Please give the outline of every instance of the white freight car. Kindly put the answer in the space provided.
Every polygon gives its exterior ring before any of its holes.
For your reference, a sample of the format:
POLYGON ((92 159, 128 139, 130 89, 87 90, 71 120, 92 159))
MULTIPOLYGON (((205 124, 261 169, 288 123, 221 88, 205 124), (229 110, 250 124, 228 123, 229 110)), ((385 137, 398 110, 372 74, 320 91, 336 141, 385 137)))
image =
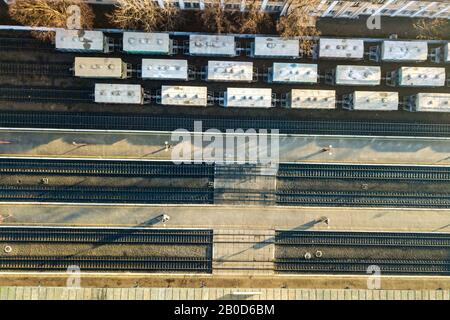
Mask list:
POLYGON ((359 39, 344 39, 324 38, 319 39, 319 58, 332 59, 364 59, 364 41, 359 39))
POLYGON ((445 68, 433 67, 402 67, 394 71, 388 73, 387 78, 387 84, 392 86, 396 85, 406 87, 438 87, 445 86, 446 82, 446 77, 445 68))
POLYGON ((187 60, 165 59, 142 59, 141 75, 142 79, 149 79, 172 80, 181 80, 188 81, 188 64, 187 60))
POLYGON ((381 79, 381 68, 378 66, 370 66, 348 65, 338 65, 331 73, 326 76, 326 82, 338 85, 370 86, 380 85, 381 79))
POLYGON ((278 83, 318 83, 318 64, 310 64, 288 63, 282 63, 274 62, 272 68, 269 68, 269 74, 268 78, 269 82, 278 83))
POLYGON ((391 111, 398 110, 399 100, 399 96, 397 92, 390 92, 368 91, 354 91, 354 92, 343 97, 343 108, 350 110, 359 110, 382 111, 391 111))
POLYGON ((162 86, 160 97, 157 101, 161 104, 166 105, 172 105, 195 106, 207 106, 208 102, 208 98, 207 87, 201 86, 162 86))
POLYGON ((428 57, 428 43, 425 41, 392 41, 384 40, 381 45, 381 60, 389 62, 419 62, 426 61, 428 57))
POLYGON ((255 37, 254 43, 252 43, 251 56, 254 57, 267 57, 290 58, 298 58, 300 55, 300 51, 299 40, 289 39, 285 39, 278 37, 255 37))
POLYGON ((98 103, 128 104, 144 104, 144 92, 141 85, 124 84, 117 84, 95 83, 95 102, 98 103))
POLYGON ((156 33, 134 32, 123 32, 123 51, 128 53, 137 54, 167 55, 172 54, 173 46, 173 41, 170 39, 169 34, 163 33, 156 33))
POLYGON ((189 40, 189 55, 210 56, 236 56, 236 45, 234 36, 218 35, 190 35, 189 40))
POLYGON ((110 45, 109 40, 101 31, 75 30, 58 29, 57 28, 55 38, 55 49, 62 51, 87 52, 111 52, 113 47, 110 45))
POLYGON ((450 63, 450 43, 448 43, 444 45, 437 48, 433 49, 432 54, 432 61, 438 63, 450 63))
POLYGON ((208 61, 208 65, 206 68, 206 81, 223 81, 250 82, 254 80, 253 62, 229 61, 208 61))
POLYGON ((419 93, 412 96, 406 97, 405 101, 405 105, 406 109, 410 111, 429 112, 450 112, 450 93, 419 93))
POLYGON ((285 107, 296 109, 336 109, 336 92, 333 90, 323 90, 301 89, 292 89, 290 93, 288 93, 284 99, 282 99, 284 108, 285 107))
POLYGON ((223 101, 222 105, 225 107, 241 107, 264 108, 268 108, 273 107, 272 96, 272 90, 269 88, 227 88, 227 90, 223 97, 223 101))
POLYGON ((88 57, 76 57, 74 64, 74 74, 76 77, 91 78, 111 78, 122 79, 131 77, 132 69, 131 65, 123 62, 121 58, 110 58, 88 57))

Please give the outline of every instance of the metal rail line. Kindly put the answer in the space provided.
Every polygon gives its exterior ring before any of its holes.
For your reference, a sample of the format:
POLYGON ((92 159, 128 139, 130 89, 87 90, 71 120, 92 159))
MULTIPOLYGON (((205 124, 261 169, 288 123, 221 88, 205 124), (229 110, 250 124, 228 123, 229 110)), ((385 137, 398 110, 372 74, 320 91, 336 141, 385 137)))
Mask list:
POLYGON ((275 234, 275 246, 276 253, 275 270, 279 272, 320 273, 367 273, 369 266, 378 266, 383 274, 450 274, 450 260, 448 260, 448 254, 442 253, 442 259, 425 259, 416 259, 415 251, 427 252, 431 250, 450 250, 450 233, 417 233, 383 232, 311 231, 277 230, 275 234), (403 252, 411 253, 411 258, 397 258, 387 259, 383 257, 377 258, 377 252, 373 249, 379 250, 383 256, 388 252, 396 253, 399 249, 403 252), (313 252, 317 249, 316 254, 308 256, 300 254, 296 257, 284 256, 283 249, 296 248, 313 252), (350 248, 356 248, 370 251, 368 258, 347 256, 350 248), (327 250, 332 249, 334 256, 342 246, 342 257, 327 258, 327 250), (318 251, 322 254, 317 255, 318 251))
POLYGON ((383 166, 377 165, 373 166, 363 165, 338 165, 316 164, 280 164, 278 172, 278 178, 301 178, 324 179, 379 180, 395 180, 419 182, 426 181, 450 181, 450 167, 428 167, 422 166, 418 167, 410 166, 383 166))
POLYGON ((11 243, 27 242, 40 243, 48 243, 52 242, 65 243, 89 243, 104 244, 108 243, 115 244, 176 244, 180 245, 199 244, 212 244, 213 238, 212 230, 201 230, 191 229, 187 230, 179 229, 153 229, 131 228, 76 228, 42 227, 37 228, 29 227, 0 227, 0 241, 11 243))
POLYGON ((367 191, 315 191, 293 190, 277 190, 277 204, 282 205, 296 205, 319 206, 349 206, 388 207, 407 207, 430 208, 450 208, 450 194, 423 193, 409 192, 389 192, 367 191))
POLYGON ((212 261, 211 256, 213 241, 213 231, 200 229, 163 229, 129 228, 80 228, 58 227, 0 227, 0 241, 12 247, 12 252, 6 252, 0 256, 0 270, 66 270, 70 266, 76 265, 83 271, 126 271, 165 272, 181 271, 188 272, 212 272, 212 261), (59 255, 24 256, 13 250, 19 243, 23 246, 36 243, 48 245, 76 244, 91 244, 95 247, 102 245, 134 245, 176 246, 180 249, 189 246, 206 246, 205 256, 200 257, 184 256, 180 257, 166 256, 119 256, 103 255, 99 256, 91 255, 68 255, 63 252, 59 255))
POLYGON ((379 267, 382 274, 417 274, 450 275, 450 260, 399 260, 395 259, 391 260, 383 259, 313 259, 309 260, 305 259, 278 259, 275 263, 275 270, 279 272, 314 273, 342 273, 367 274, 368 267, 374 265, 379 267))
POLYGON ((5 270, 19 269, 24 270, 67 270, 67 268, 74 265, 78 267, 83 271, 130 271, 153 272, 172 272, 176 271, 193 272, 211 272, 211 260, 207 258, 179 257, 126 257, 104 256, 84 256, 80 257, 66 256, 0 256, 0 269, 5 270))
POLYGON ((450 137, 450 124, 422 123, 392 122, 357 121, 335 120, 301 120, 297 121, 289 120, 257 119, 224 117, 220 118, 206 117, 156 117, 152 115, 138 114, 105 114, 93 113, 89 114, 83 113, 51 112, 1 112, 0 117, 0 126, 5 127, 75 129, 141 130, 172 131, 181 128, 194 131, 194 121, 202 121, 203 130, 214 128, 223 131, 230 128, 255 129, 278 129, 280 133, 289 134, 320 134, 343 135, 394 136, 401 136, 450 137))
POLYGON ((36 186, 0 186, 0 201, 24 201, 28 202, 32 201, 53 202, 81 202, 104 203, 187 203, 200 204, 213 203, 214 193, 212 188, 168 188, 134 187, 117 187, 65 186, 52 186, 38 185, 36 186))
POLYGON ((50 43, 51 42, 46 42, 31 38, 0 38, 0 50, 19 50, 40 49, 53 50, 55 49, 54 44, 50 43))
POLYGON ((275 242, 278 245, 286 245, 290 246, 303 245, 315 245, 338 246, 344 245, 353 246, 376 246, 399 247, 450 247, 450 234, 440 233, 407 233, 399 232, 395 233, 377 232, 331 232, 311 231, 307 232, 297 231, 276 231, 275 242))
POLYGON ((26 88, 12 87, 0 87, 0 100, 15 101, 38 102, 47 102, 70 103, 93 102, 93 90, 68 89, 60 89, 40 87, 31 88, 27 87, 26 88))
POLYGON ((210 177, 214 176, 214 166, 211 164, 184 164, 178 165, 171 162, 129 161, 99 160, 88 160, 32 159, 14 159, 4 158, 0 160, 0 173, 7 174, 31 174, 74 175, 117 176, 129 176, 133 177, 140 176, 164 176, 177 177, 182 176, 203 177, 210 177))
POLYGON ((73 76, 73 72, 71 71, 72 65, 70 64, 57 64, 59 63, 51 64, 30 63, 24 62, 8 62, 2 61, 0 64, 0 75, 19 75, 48 76, 65 76, 69 77, 73 76))

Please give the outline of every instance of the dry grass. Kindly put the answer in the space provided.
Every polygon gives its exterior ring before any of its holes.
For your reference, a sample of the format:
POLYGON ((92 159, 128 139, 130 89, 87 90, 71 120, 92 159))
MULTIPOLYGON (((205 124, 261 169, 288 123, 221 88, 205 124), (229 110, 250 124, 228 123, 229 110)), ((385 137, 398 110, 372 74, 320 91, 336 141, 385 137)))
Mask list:
MULTIPOLYGON (((305 37, 305 38, 317 36, 321 33, 316 29, 316 18, 309 13, 319 4, 320 0, 291 0, 286 15, 280 16, 277 22, 276 28, 279 34, 284 38, 295 37, 305 37)), ((303 53, 308 55, 311 54, 313 48, 314 42, 308 39, 304 39, 300 41, 300 47, 303 53)))
POLYGON ((415 29, 418 33, 417 38, 426 40, 433 39, 439 40, 450 33, 450 22, 446 19, 421 19, 414 23, 413 25, 415 29))
POLYGON ((161 8, 152 0, 118 0, 115 6, 115 10, 108 17, 111 23, 118 28, 133 30, 139 30, 149 32, 157 30, 164 31, 174 30, 178 27, 181 26, 184 20, 181 10, 174 6, 166 4, 165 8, 161 8))
POLYGON ((205 28, 205 31, 212 32, 220 34, 225 33, 234 33, 238 32, 239 28, 238 20, 239 21, 240 12, 236 10, 226 10, 222 5, 221 0, 213 0, 213 1, 205 5, 205 9, 198 12, 197 16, 202 23, 205 28))
POLYGON ((262 33, 264 29, 270 29, 274 27, 272 17, 266 12, 260 11, 260 5, 256 0, 246 5, 246 11, 241 14, 240 21, 239 33, 244 33, 255 34, 262 33))
MULTIPOLYGON (((81 16, 80 25, 82 29, 92 29, 94 18, 94 14, 90 6, 81 0, 17 0, 9 6, 9 14, 11 18, 26 26, 39 27, 48 27, 67 28, 68 24, 74 14, 68 10, 71 5, 76 5, 80 8, 81 16)), ((32 32, 33 36, 44 41, 49 41, 54 39, 54 32, 32 32)))

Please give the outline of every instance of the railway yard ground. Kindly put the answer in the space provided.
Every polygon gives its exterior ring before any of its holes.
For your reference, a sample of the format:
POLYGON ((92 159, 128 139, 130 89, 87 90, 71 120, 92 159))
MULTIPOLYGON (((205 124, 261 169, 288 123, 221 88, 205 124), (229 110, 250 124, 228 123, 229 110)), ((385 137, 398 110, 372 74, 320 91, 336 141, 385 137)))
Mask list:
MULTIPOLYGON (((33 39, 26 33, 3 31, 0 35, 0 45, 2 49, 0 84, 0 98, 3 102, 0 107, 4 111, 36 111, 85 112, 132 113, 165 116, 205 116, 243 118, 263 118, 286 120, 320 119, 349 120, 390 121, 433 123, 448 123, 450 115, 432 113, 420 114, 403 111, 378 112, 368 111, 348 112, 339 108, 335 110, 297 110, 285 109, 281 107, 261 110, 257 108, 224 108, 212 106, 206 108, 192 107, 182 107, 158 106, 153 101, 150 105, 127 107, 110 104, 92 104, 94 83, 112 82, 111 80, 99 79, 83 79, 73 77, 71 69, 76 56, 101 56, 106 54, 62 52, 55 51, 51 44, 44 45, 40 42, 33 39), (23 50, 28 47, 35 50, 23 50), (12 38, 17 40, 7 40, 12 38)), ((211 58, 178 54, 171 57, 178 59, 187 59, 190 67, 197 72, 197 79, 189 81, 189 85, 208 85, 208 91, 216 97, 229 86, 271 88, 278 97, 299 85, 269 83, 263 80, 263 75, 274 61, 293 61, 289 59, 253 59, 244 55, 233 57, 221 57, 215 59, 227 61, 252 61, 259 74, 258 81, 250 83, 205 82, 200 80, 199 73, 211 58)), ((323 76, 338 65, 355 65, 380 64, 369 61, 367 57, 364 61, 347 61, 321 60, 319 64, 320 84, 302 84, 302 88, 327 89, 335 89, 338 97, 356 90, 373 90, 373 87, 355 86, 334 86, 325 84, 323 76)), ((142 80, 137 77, 137 69, 145 55, 116 52, 107 55, 113 57, 121 57, 125 62, 133 64, 134 71, 132 79, 121 79, 121 83, 142 84, 145 90, 154 96, 162 84, 185 85, 186 81, 174 81, 142 80)), ((382 76, 400 66, 398 63, 381 62, 382 76)), ((394 88, 403 97, 417 93, 417 88, 394 88)), ((392 87, 386 86, 384 79, 377 90, 384 91, 392 91, 392 87)), ((297 60, 304 63, 317 63, 317 60, 306 57, 297 60)), ((239 39, 243 47, 248 46, 250 39, 239 39)), ((436 64, 428 62, 414 64, 420 66, 436 66, 436 64)), ((420 92, 434 92, 436 88, 420 88, 420 92)), ((176 37, 181 44, 188 37, 176 37)), ((367 44, 366 52, 369 48, 373 44, 367 44)), ((449 88, 440 88, 448 92, 449 88)), ((119 37, 116 33, 111 37, 119 37)), ((447 74, 450 70, 446 66, 447 74)))

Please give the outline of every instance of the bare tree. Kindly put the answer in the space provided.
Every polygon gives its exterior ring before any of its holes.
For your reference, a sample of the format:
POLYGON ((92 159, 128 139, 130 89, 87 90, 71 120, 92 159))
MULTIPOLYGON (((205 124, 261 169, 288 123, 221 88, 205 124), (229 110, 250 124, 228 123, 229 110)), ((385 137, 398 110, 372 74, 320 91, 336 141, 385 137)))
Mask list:
POLYGON ((254 0, 246 6, 246 11, 241 13, 239 26, 240 24, 239 31, 241 33, 246 33, 255 34, 262 33, 263 30, 269 30, 274 27, 274 24, 271 16, 267 12, 261 11, 260 6, 260 2, 254 0))
POLYGON ((160 17, 158 23, 158 30, 171 31, 175 30, 182 26, 185 22, 185 17, 182 11, 172 3, 165 2, 165 8, 159 8, 160 13, 160 17))
POLYGON ((317 29, 316 24, 316 17, 310 14, 319 3, 321 0, 290 0, 288 4, 288 8, 285 15, 280 16, 277 22, 277 30, 282 37, 301 37, 300 43, 301 49, 305 54, 310 54, 313 48, 314 41, 309 38, 320 35, 320 33, 317 29))
POLYGON ((116 26, 123 29, 140 30, 148 32, 158 30, 172 30, 182 24, 183 18, 181 14, 181 10, 170 4, 166 4, 164 8, 160 8, 153 0, 117 0, 114 11, 109 16, 109 20, 116 26))
POLYGON ((213 0, 212 2, 205 4, 205 9, 198 12, 198 16, 200 20, 203 24, 207 31, 218 33, 234 33, 238 32, 239 28, 239 19, 240 15, 239 11, 235 10, 226 10, 221 1, 219 0, 213 0))
POLYGON ((450 33, 450 22, 446 19, 441 19, 438 18, 434 19, 421 19, 417 21, 417 22, 413 24, 414 28, 417 32, 417 39, 434 39, 438 40, 443 38, 450 33))
MULTIPOLYGON (((83 29, 92 29, 94 18, 94 14, 91 7, 82 0, 17 0, 9 5, 9 14, 11 18, 24 25, 35 27, 47 27, 70 28, 69 24, 74 18, 77 19, 74 15, 73 6, 76 5, 79 10, 79 27, 83 29)), ((54 39, 54 32, 31 32, 35 37, 46 41, 54 39)))

